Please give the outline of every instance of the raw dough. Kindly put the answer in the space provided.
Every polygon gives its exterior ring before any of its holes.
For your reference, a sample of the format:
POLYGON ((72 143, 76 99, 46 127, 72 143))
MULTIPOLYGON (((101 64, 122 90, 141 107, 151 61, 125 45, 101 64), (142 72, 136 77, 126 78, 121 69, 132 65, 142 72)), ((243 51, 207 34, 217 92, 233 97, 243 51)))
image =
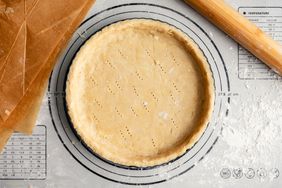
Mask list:
POLYGON ((209 66, 202 53, 194 42, 178 29, 162 22, 143 19, 133 19, 112 24, 90 38, 82 47, 74 59, 69 72, 66 90, 66 97, 69 114, 75 129, 85 143, 96 153, 103 158, 122 165, 143 167, 157 165, 168 162, 185 153, 187 149, 191 148, 199 138, 207 126, 212 110, 214 98, 213 81, 209 66))

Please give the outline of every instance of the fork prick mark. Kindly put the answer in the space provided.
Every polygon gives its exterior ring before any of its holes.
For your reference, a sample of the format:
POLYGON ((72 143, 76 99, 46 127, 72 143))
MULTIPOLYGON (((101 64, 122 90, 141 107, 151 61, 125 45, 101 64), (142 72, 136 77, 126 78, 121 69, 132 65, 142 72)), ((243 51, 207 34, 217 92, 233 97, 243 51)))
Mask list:
POLYGON ((163 67, 160 63, 156 61, 157 65, 158 65, 162 72, 166 74, 166 72, 163 67))
POLYGON ((174 63, 178 66, 179 66, 179 62, 177 62, 175 57, 171 52, 172 59, 174 63))
POLYGON ((132 134, 129 129, 128 126, 126 126, 126 130, 128 135, 131 137, 132 137, 132 134))
POLYGON ((174 82, 172 84, 175 90, 179 93, 180 93, 180 91, 174 82))
POLYGON ((133 88, 133 89, 136 96, 139 97, 139 95, 134 85, 133 88))
POLYGON ((115 110, 118 115, 122 118, 123 118, 122 114, 120 112, 117 108, 116 106, 115 109, 115 110))
POLYGON ((94 99, 96 104, 101 108, 103 108, 100 102, 95 98, 96 99, 94 99))
POLYGON ((138 117, 138 114, 136 112, 133 108, 134 107, 130 107, 131 110, 136 117, 138 117))
POLYGON ((156 148, 156 145, 154 139, 152 137, 151 141, 154 148, 156 148))
POLYGON ((168 92, 170 93, 170 96, 173 102, 175 103, 176 101, 175 97, 173 95, 172 91, 168 92))
POLYGON ((116 69, 115 68, 109 60, 106 60, 106 62, 112 69, 116 69))
POLYGON ((124 140, 125 142, 127 140, 122 131, 120 130, 119 129, 120 133, 120 134, 124 140))
POLYGON ((115 95, 115 94, 111 88, 110 86, 107 86, 109 92, 113 95, 115 95))
POLYGON ((153 58, 150 53, 146 48, 145 50, 146 54, 153 59, 153 58))
POLYGON ((158 102, 158 98, 156 96, 152 91, 151 94, 155 101, 158 102))
POLYGON ((126 59, 126 56, 122 53, 120 49, 118 49, 119 54, 125 59, 126 59))
POLYGON ((117 87, 121 90, 122 90, 122 89, 118 81, 116 80, 115 82, 117 87))
POLYGON ((136 71, 135 72, 137 76, 140 80, 144 80, 143 79, 140 74, 136 71))

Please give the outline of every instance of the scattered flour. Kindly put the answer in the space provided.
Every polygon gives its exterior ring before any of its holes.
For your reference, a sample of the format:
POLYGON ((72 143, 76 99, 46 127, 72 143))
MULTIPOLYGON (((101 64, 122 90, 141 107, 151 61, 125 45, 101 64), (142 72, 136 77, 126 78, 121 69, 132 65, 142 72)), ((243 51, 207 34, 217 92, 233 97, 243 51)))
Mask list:
POLYGON ((256 181, 265 182, 265 183, 274 181, 277 177, 277 173, 281 175, 281 171, 282 131, 282 93, 281 82, 277 81, 268 87, 255 87, 255 84, 247 83, 248 87, 244 87, 245 90, 241 96, 231 99, 230 109, 228 117, 219 117, 218 122, 222 122, 223 128, 218 142, 210 154, 206 156, 201 162, 202 168, 211 174, 207 176, 206 173, 200 173, 197 181, 198 181, 200 185, 217 185, 214 187, 228 187, 231 185, 227 182, 234 180, 233 174, 234 169, 242 169, 242 176, 241 178, 246 180, 247 173, 254 173, 255 175, 256 181), (223 179, 220 175, 220 173, 223 168, 228 168, 231 174, 230 181, 223 179), (266 175, 263 177, 259 177, 259 174, 266 175), (246 96, 246 92, 248 92, 248 96, 246 96))
MULTIPOLYGON (((238 105, 234 108, 239 110, 229 112, 235 114, 239 115, 227 118, 226 117, 223 121, 224 128, 222 134, 222 141, 226 143, 229 148, 224 152, 224 157, 234 164, 241 166, 254 166, 268 168, 276 166, 275 162, 279 161, 279 153, 282 148, 281 144, 282 142, 281 132, 282 124, 282 94, 276 94, 275 100, 270 96, 271 94, 266 92, 265 95, 257 96, 252 95, 252 98, 247 101, 239 101, 234 105, 238 105)), ((245 100, 242 97, 241 100, 245 100)))
POLYGON ((167 112, 159 112, 158 116, 159 114, 159 118, 160 117, 164 119, 165 120, 167 120, 169 115, 167 112))
POLYGON ((144 107, 147 107, 148 106, 148 102, 146 101, 143 102, 144 107))

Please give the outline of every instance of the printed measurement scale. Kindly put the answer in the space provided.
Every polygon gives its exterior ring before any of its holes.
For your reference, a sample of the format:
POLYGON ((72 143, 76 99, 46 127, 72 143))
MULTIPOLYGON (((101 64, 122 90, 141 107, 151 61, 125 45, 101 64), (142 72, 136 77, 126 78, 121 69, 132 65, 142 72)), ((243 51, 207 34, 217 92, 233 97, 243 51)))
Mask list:
MULTIPOLYGON (((275 40, 282 44, 282 7, 261 7, 257 8, 253 7, 240 7, 239 12, 250 20, 254 23, 275 40)), ((279 76, 259 60, 239 45, 239 78, 242 79, 279 79, 279 76)))
POLYGON ((46 177, 46 133, 46 127, 42 125, 38 125, 34 130, 33 135, 29 136, 18 133, 14 134, 9 141, 6 146, 3 153, 0 156, 0 179, 45 179, 46 177))

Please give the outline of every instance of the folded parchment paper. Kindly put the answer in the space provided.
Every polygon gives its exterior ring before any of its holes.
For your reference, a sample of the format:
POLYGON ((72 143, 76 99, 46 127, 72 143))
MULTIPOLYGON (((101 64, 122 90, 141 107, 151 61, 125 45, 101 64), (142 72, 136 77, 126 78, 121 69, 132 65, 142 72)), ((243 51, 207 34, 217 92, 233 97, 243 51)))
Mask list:
POLYGON ((0 0, 0 151, 14 130, 20 131, 26 133, 31 133, 35 122, 36 118, 47 83, 48 79, 59 53, 80 23, 95 0, 7 0, 0 0))

